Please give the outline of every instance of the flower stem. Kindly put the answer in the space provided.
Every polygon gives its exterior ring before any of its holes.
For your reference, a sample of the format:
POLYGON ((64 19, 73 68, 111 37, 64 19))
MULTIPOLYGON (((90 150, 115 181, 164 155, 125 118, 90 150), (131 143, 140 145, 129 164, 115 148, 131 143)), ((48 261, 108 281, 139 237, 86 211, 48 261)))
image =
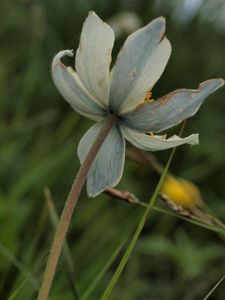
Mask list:
POLYGON ((41 286, 37 300, 47 300, 55 273, 59 258, 61 254, 62 248, 70 222, 71 218, 79 197, 81 191, 86 179, 89 170, 97 154, 107 135, 112 127, 116 122, 116 116, 110 114, 105 125, 100 131, 86 157, 78 172, 66 201, 59 223, 57 227, 56 231, 52 245, 44 274, 41 286))

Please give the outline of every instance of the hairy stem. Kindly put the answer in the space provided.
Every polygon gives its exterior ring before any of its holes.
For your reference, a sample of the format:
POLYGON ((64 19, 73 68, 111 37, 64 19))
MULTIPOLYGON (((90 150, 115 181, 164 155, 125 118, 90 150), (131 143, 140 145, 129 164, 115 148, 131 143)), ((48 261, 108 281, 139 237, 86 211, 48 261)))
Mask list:
POLYGON ((81 191, 86 179, 89 170, 99 150, 107 135, 112 127, 116 122, 116 115, 109 115, 106 125, 101 129, 86 158, 80 168, 74 181, 70 192, 67 198, 60 220, 56 230, 49 256, 43 278, 41 286, 37 300, 47 300, 55 273, 59 258, 61 254, 62 248, 71 219, 81 191))

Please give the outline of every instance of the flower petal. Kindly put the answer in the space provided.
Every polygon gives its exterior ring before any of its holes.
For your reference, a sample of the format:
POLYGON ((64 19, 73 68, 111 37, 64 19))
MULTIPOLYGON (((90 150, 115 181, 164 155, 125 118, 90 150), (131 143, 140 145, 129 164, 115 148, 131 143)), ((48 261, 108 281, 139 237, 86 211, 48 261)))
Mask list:
POLYGON ((71 68, 65 66, 61 61, 62 56, 73 56, 73 50, 65 50, 61 51, 54 57, 52 65, 52 74, 54 82, 59 91, 65 100, 79 113, 90 119, 97 121, 102 119, 105 114, 105 110, 88 92, 84 87, 77 75, 77 73, 71 68))
POLYGON ((141 132, 146 132, 150 131, 154 132, 158 132, 169 128, 192 116, 197 112, 205 98, 219 88, 224 85, 224 79, 212 79, 204 82, 200 84, 197 90, 180 89, 173 92, 155 101, 136 108, 134 111, 126 114, 122 116, 122 122, 127 126, 141 132))
MULTIPOLYGON (((125 154, 125 141, 118 127, 114 126, 110 131, 102 145, 89 171, 87 178, 87 191, 89 196, 94 197, 98 195, 108 187, 115 186, 121 179, 124 166, 125 154)), ((105 123, 105 120, 97 123, 88 130, 81 140, 78 147, 78 155, 81 162, 82 163, 86 157, 95 139, 102 127, 105 123)))
POLYGON ((111 28, 98 17, 94 12, 90 12, 83 26, 79 47, 76 53, 76 70, 80 79, 88 91, 106 107, 108 104, 109 89, 110 81, 109 71, 111 60, 111 52, 114 42, 114 34, 111 28))
POLYGON ((124 126, 121 126, 121 130, 123 135, 130 143, 139 148, 142 149, 149 151, 153 151, 164 150, 170 148, 171 148, 184 144, 188 144, 195 145, 199 143, 198 138, 198 134, 193 134, 189 136, 184 138, 180 138, 180 137, 175 135, 167 139, 166 138, 165 136, 153 135, 153 136, 142 133, 137 132, 124 126))
POLYGON ((122 114, 134 108, 140 101, 144 100, 146 92, 153 87, 161 75, 168 61, 171 51, 171 47, 169 41, 165 38, 163 38, 165 30, 165 20, 163 17, 159 17, 144 27, 131 34, 127 39, 119 54, 116 62, 112 70, 112 78, 110 96, 110 106, 114 111, 119 109, 122 114))

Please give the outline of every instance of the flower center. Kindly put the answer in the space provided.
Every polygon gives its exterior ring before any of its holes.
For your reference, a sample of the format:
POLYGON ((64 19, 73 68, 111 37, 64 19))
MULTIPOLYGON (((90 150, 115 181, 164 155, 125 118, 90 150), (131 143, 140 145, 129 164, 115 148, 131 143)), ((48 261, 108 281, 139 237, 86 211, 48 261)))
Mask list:
POLYGON ((148 90, 145 96, 144 103, 151 103, 155 101, 152 99, 152 93, 149 89, 149 92, 148 90))
POLYGON ((152 92, 149 90, 148 90, 145 95, 145 96, 144 100, 140 100, 142 101, 137 105, 136 109, 138 109, 143 106, 147 103, 151 103, 154 102, 154 99, 152 99, 152 92))

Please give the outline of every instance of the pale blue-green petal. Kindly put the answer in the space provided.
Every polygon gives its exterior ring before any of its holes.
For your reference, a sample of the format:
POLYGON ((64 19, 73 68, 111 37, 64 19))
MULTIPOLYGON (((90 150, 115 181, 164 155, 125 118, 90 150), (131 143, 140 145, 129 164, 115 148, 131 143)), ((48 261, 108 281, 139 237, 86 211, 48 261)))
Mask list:
POLYGON ((114 41, 114 34, 110 26, 103 22, 94 12, 90 12, 87 18, 84 23, 81 35, 79 47, 76 53, 76 70, 80 79, 88 91, 106 107, 107 107, 108 103, 109 92, 110 82, 110 75, 109 71, 111 60, 111 52, 113 47, 114 41))
MULTIPOLYGON (((102 145, 89 171, 87 178, 87 191, 89 196, 94 197, 103 192, 106 188, 115 186, 120 180, 122 176, 124 166, 125 154, 125 141, 121 133, 120 128, 113 126, 102 145)), ((78 155, 81 163, 83 162, 89 151, 95 139, 102 127, 105 123, 105 120, 97 123, 88 130, 81 140, 78 147, 78 155)))
POLYGON ((142 133, 137 132, 124 126, 121 126, 121 130, 124 137, 132 144, 136 147, 145 150, 150 151, 154 151, 163 150, 175 147, 180 145, 187 144, 195 145, 199 143, 198 136, 198 134, 193 134, 189 136, 184 138, 180 138, 180 137, 175 135, 167 139, 165 135, 149 135, 142 133))
POLYGON ((158 132, 169 128, 192 116, 197 112, 205 98, 225 84, 223 79, 212 79, 204 82, 200 84, 197 90, 193 90, 183 89, 177 90, 151 103, 147 103, 137 108, 132 112, 125 114, 121 117, 122 123, 129 127, 142 132, 158 132))
POLYGON ((61 61, 62 56, 73 56, 73 50, 65 50, 61 51, 54 57, 52 65, 52 76, 55 84, 59 91, 63 97, 73 108, 75 110, 82 115, 86 117, 95 121, 101 120, 106 114, 105 110, 101 104, 97 102, 95 98, 91 96, 89 92, 85 88, 81 82, 75 71, 71 68, 65 66, 61 61))
POLYGON ((132 109, 139 103, 144 100, 146 92, 152 88, 161 75, 168 61, 171 51, 171 47, 169 41, 165 38, 163 38, 165 30, 165 20, 163 17, 159 17, 144 27, 131 34, 127 39, 119 54, 115 64, 112 70, 112 77, 109 103, 112 110, 120 111, 121 114, 132 109))

